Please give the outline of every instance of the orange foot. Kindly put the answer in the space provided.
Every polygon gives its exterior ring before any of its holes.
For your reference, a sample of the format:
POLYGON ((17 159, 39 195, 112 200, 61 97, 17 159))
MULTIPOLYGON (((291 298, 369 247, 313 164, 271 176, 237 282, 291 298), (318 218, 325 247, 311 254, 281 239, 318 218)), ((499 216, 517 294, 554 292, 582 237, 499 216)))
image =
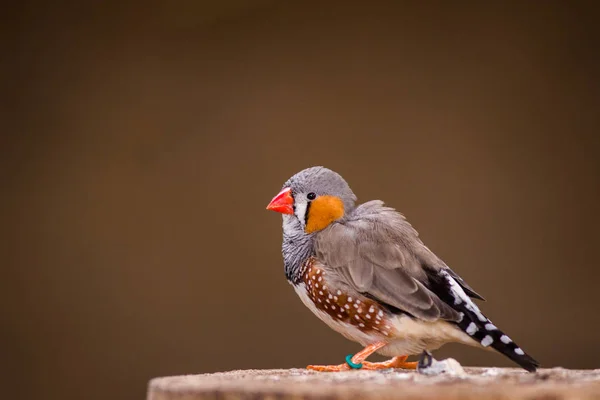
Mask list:
MULTIPOLYGON (((360 352, 356 354, 352 357, 351 362, 356 365, 361 364, 363 366, 359 369, 372 370, 376 370, 392 368, 415 369, 417 368, 417 362, 406 362, 407 356, 401 356, 395 357, 387 361, 375 363, 364 361, 371 354, 387 344, 384 342, 379 342, 368 346, 360 352)), ((308 365, 306 369, 322 372, 336 372, 347 371, 353 369, 346 363, 338 365, 308 365)))
MULTIPOLYGON (((383 362, 375 362, 362 361, 362 370, 378 370, 396 368, 415 370, 417 367, 418 362, 406 362, 407 356, 399 356, 383 362)), ((310 365, 306 367, 307 369, 320 372, 338 372, 351 370, 350 366, 346 363, 342 364, 336 365, 310 365)))
POLYGON ((417 369, 418 362, 406 362, 407 356, 397 356, 389 360, 382 362, 373 363, 365 361, 362 363, 363 365, 362 369, 373 370, 396 368, 415 370, 417 369))
POLYGON ((350 370, 350 367, 345 362, 344 364, 336 365, 310 365, 306 367, 309 371, 310 370, 321 372, 337 372, 346 371, 350 370))

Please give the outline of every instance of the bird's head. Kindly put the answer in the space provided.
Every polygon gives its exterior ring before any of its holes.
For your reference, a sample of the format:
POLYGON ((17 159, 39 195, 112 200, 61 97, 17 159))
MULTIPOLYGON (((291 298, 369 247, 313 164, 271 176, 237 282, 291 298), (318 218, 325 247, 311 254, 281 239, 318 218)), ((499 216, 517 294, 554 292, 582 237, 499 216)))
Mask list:
POLYGON ((268 204, 267 209, 282 213, 284 220, 284 227, 288 224, 292 227, 301 229, 308 234, 322 230, 335 221, 343 218, 345 214, 354 208, 356 197, 344 179, 334 171, 323 167, 312 167, 301 171, 294 175, 284 184, 282 189, 268 204))

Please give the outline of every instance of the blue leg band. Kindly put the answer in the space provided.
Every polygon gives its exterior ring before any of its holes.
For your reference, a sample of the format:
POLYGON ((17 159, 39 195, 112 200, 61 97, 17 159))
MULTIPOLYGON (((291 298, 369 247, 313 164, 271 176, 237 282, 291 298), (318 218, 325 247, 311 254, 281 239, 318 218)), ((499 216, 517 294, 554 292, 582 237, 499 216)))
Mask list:
POLYGON ((352 354, 348 354, 345 359, 347 364, 353 369, 361 369, 363 365, 362 363, 357 364, 351 361, 353 356, 352 354))

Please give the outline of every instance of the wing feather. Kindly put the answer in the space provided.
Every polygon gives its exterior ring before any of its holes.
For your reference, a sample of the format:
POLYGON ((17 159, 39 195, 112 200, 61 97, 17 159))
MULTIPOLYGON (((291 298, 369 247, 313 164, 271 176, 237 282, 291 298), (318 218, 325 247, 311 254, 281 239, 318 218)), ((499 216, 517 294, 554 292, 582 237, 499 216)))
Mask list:
MULTIPOLYGON (((459 312, 443 300, 427 286, 428 274, 433 270, 447 269, 446 265, 429 250, 420 240, 417 233, 401 214, 377 201, 372 201, 359 206, 344 220, 333 224, 315 237, 315 252, 318 259, 338 273, 343 280, 357 291, 378 301, 391 306, 422 320, 433 321, 440 319, 457 321, 461 318, 459 312)), ((471 293, 477 294, 467 286, 471 293)))

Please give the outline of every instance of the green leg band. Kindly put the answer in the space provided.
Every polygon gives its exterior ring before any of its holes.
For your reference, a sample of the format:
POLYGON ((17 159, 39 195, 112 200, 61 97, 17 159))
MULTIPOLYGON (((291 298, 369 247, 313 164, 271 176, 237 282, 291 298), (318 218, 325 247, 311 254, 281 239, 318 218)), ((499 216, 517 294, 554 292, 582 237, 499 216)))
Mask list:
POLYGON ((353 356, 352 354, 348 354, 345 359, 347 364, 353 369, 361 369, 363 365, 362 363, 357 364, 351 361, 353 356))

